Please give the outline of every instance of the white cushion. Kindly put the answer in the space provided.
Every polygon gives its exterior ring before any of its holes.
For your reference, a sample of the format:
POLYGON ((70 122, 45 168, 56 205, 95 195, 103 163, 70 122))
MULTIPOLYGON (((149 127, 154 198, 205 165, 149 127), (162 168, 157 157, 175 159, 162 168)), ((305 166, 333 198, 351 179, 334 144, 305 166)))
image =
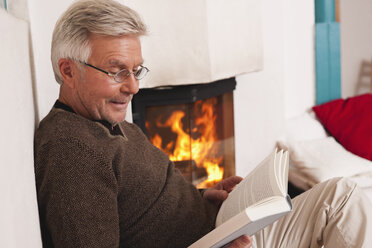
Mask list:
POLYGON ((324 138, 328 136, 324 128, 320 122, 316 118, 314 112, 310 111, 297 116, 287 120, 285 128, 285 139, 294 140, 308 140, 324 138))
POLYGON ((1 151, 0 162, 0 194, 1 198, 0 211, 0 247, 42 247, 37 206, 33 158, 33 140, 35 124, 35 116, 30 65, 29 40, 29 36, 27 22, 16 19, 0 8, 0 32, 2 35, 0 42, 1 53, 0 60, 1 76, 0 93, 0 101, 2 120, 0 123, 0 147, 1 151))
POLYGON ((370 177, 370 181, 372 184, 372 162, 368 160, 355 155, 346 150, 332 137, 327 137, 319 139, 298 141, 290 140, 279 142, 279 147, 289 149, 290 153, 290 164, 291 168, 290 172, 290 178, 293 177, 303 181, 310 186, 334 177, 370 177))

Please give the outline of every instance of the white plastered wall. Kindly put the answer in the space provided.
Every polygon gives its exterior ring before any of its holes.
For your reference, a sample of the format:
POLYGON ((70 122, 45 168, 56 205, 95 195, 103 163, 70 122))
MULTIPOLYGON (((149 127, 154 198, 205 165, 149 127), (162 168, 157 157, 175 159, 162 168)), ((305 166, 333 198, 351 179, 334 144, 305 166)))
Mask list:
POLYGON ((341 34, 341 69, 342 83, 342 97, 348 97, 368 92, 370 91, 369 84, 371 79, 369 75, 369 68, 372 61, 372 0, 340 0, 340 12, 341 34), (358 87, 358 83, 361 83, 361 87, 358 87))
POLYGON ((244 75, 237 77, 237 88, 235 92, 235 129, 237 174, 243 176, 253 169, 260 161, 272 151, 277 141, 283 134, 286 120, 302 113, 315 104, 314 39, 314 1, 306 1, 286 0, 282 1, 262 0, 262 11, 264 59, 263 70, 259 72, 244 75))
POLYGON ((251 170, 267 155, 271 152, 274 147, 276 139, 283 130, 284 120, 284 60, 283 55, 284 39, 283 22, 284 24, 283 9, 283 5, 278 1, 262 0, 262 16, 263 34, 264 60, 263 70, 259 72, 243 75, 237 77, 237 88, 234 93, 235 136, 236 146, 236 165, 237 175, 244 176, 251 170))
POLYGON ((42 247, 37 205, 33 159, 33 140, 35 125, 35 115, 33 97, 30 61, 29 32, 27 22, 19 19, 0 9, 0 33, 7 36, 0 39, 0 47, 2 51, 0 58, 1 81, 0 88, 0 106, 3 118, 0 124, 0 194, 1 198, 0 211, 0 247, 26 247, 37 248, 42 247))
POLYGON ((286 119, 300 115, 312 107, 315 103, 315 41, 315 18, 314 1, 285 0, 284 2, 284 53, 284 71, 285 105, 285 115, 286 119))
POLYGON ((34 58, 34 65, 36 84, 38 109, 39 113, 39 119, 42 119, 50 110, 53 104, 58 97, 59 88, 59 84, 55 81, 50 58, 51 43, 53 28, 58 18, 67 7, 73 2, 72 0, 56 1, 28 0, 30 25, 34 58))
POLYGON ((149 35, 143 38, 142 47, 145 63, 152 71, 141 82, 141 87, 148 88, 161 86, 208 83, 214 81, 232 77, 239 74, 260 70, 262 63, 262 44, 259 18, 260 0, 160 0, 156 1, 140 0, 127 0, 121 1, 138 12, 143 18, 149 29, 149 35))

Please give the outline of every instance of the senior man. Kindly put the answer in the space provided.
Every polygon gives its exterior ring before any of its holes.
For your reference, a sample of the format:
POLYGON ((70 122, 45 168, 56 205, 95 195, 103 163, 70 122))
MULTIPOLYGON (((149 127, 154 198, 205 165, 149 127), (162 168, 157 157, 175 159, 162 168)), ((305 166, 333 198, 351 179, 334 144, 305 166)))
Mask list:
MULTIPOLYGON (((42 120, 35 135, 35 168, 40 219, 44 247, 186 247, 213 229, 218 207, 241 178, 233 177, 224 180, 201 195, 197 189, 186 181, 165 154, 153 146, 136 126, 124 121, 128 105, 133 95, 137 93, 139 80, 149 71, 143 64, 139 36, 146 34, 146 27, 134 11, 112 0, 83 0, 75 3, 61 16, 55 27, 52 44, 52 64, 56 79, 60 86, 59 97, 49 114, 42 120)), ((243 236, 231 243, 229 247, 250 247, 252 242, 259 247, 314 247, 324 244, 334 247, 369 247, 372 243, 367 234, 371 232, 371 207, 353 184, 345 180, 335 179, 318 186, 295 199, 293 212, 256 234, 253 238, 243 236)))
MULTIPOLYGON (((76 2, 62 15, 55 27, 52 44, 52 62, 56 79, 60 86, 59 98, 50 113, 40 124, 35 137, 35 165, 39 208, 44 247, 185 247, 205 234, 213 228, 218 205, 205 200, 193 186, 187 183, 169 160, 167 156, 150 144, 142 133, 135 125, 124 122, 128 104, 139 89, 139 80, 145 76, 148 70, 143 64, 139 37, 146 33, 146 28, 137 14, 129 8, 110 0, 89 0, 76 2)), ((240 180, 237 176, 220 183, 221 191, 210 191, 205 193, 205 197, 218 202, 226 198, 227 194, 240 180)), ((230 246, 235 247, 250 246, 250 238, 243 236, 230 246)))

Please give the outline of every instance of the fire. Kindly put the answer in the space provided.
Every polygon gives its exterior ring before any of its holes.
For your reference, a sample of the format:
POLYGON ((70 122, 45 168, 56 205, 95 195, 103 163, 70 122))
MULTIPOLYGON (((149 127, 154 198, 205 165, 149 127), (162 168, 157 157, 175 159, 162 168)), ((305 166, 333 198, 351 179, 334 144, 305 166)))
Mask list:
POLYGON ((214 162, 208 162, 208 161, 204 163, 204 167, 206 168, 208 174, 208 178, 204 181, 196 186, 199 188, 205 188, 209 187, 222 180, 223 176, 223 168, 221 168, 217 165, 219 164, 214 162))
POLYGON ((208 174, 208 178, 196 186, 199 188, 209 187, 223 179, 223 169, 219 165, 222 161, 222 156, 218 157, 218 141, 216 133, 216 115, 214 107, 217 101, 216 98, 212 98, 202 101, 197 101, 194 105, 194 112, 197 113, 194 122, 195 127, 192 128, 190 133, 183 125, 182 120, 185 116, 185 112, 181 111, 174 111, 170 117, 165 122, 157 121, 156 125, 159 127, 169 127, 173 133, 177 134, 176 141, 163 145, 163 141, 159 134, 154 135, 150 140, 154 145, 169 155, 170 160, 175 161, 194 160, 197 167, 204 167, 208 174))

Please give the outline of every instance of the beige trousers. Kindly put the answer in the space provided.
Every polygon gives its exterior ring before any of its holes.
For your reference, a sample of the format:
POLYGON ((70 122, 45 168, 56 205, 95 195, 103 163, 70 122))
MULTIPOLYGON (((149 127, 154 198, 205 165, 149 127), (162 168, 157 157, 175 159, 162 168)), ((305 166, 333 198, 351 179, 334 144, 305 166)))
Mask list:
POLYGON ((343 178, 336 178, 316 185, 310 190, 293 199, 293 211, 284 217, 253 236, 253 247, 259 247, 278 248, 280 247, 291 248, 323 247, 337 248, 348 247, 361 247, 372 248, 372 205, 362 191, 357 187, 355 183, 343 178))

